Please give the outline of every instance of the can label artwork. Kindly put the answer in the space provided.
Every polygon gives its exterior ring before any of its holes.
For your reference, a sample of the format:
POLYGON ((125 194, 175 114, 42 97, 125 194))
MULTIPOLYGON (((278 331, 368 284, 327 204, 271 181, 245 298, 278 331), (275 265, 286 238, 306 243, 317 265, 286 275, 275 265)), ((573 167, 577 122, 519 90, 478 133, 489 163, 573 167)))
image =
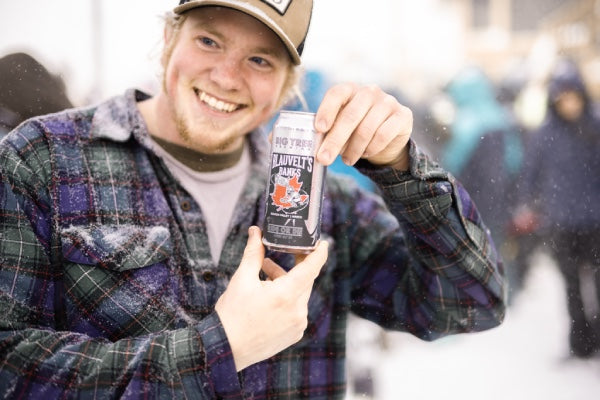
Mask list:
POLYGON ((316 152, 321 142, 321 136, 314 129, 314 114, 310 113, 282 111, 273 129, 270 159, 269 181, 267 190, 265 220, 263 230, 263 242, 269 249, 293 253, 307 253, 315 248, 320 237, 321 208, 325 167, 316 161, 316 152))

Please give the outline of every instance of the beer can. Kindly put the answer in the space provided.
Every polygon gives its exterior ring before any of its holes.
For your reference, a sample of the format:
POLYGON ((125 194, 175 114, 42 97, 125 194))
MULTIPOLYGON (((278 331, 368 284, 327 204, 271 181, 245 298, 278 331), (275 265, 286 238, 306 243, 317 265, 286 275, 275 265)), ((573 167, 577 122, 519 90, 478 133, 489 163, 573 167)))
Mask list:
POLYGON ((321 210, 323 195, 323 189, 326 167, 316 161, 316 153, 322 141, 322 135, 317 133, 314 128, 314 113, 287 111, 282 110, 273 128, 270 157, 269 179, 267 187, 263 233, 263 243, 268 249, 291 253, 308 253, 316 248, 321 232, 321 210))

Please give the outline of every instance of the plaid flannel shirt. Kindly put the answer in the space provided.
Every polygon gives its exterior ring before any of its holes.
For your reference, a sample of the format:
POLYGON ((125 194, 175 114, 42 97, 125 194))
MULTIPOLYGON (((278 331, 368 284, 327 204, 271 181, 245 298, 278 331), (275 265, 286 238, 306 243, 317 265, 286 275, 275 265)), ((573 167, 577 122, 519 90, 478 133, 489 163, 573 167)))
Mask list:
MULTIPOLYGON (((0 151, 0 396, 6 398, 186 398, 190 399, 343 398, 345 391, 345 344, 347 315, 351 311, 384 327, 407 332, 429 341, 448 334, 484 330, 498 325, 504 317, 504 281, 501 264, 470 197, 452 177, 428 160, 411 141, 411 171, 402 173, 361 162, 358 169, 375 180, 382 196, 362 191, 348 179, 327 176, 322 222, 323 237, 331 241, 329 259, 316 281, 309 303, 309 322, 303 340, 280 353, 237 374, 227 338, 214 307, 239 262, 247 240, 247 227, 262 224, 267 170, 267 141, 258 131, 249 135, 253 159, 251 175, 237 206, 218 266, 212 263, 202 213, 196 202, 176 181, 148 144, 148 132, 135 104, 146 95, 134 90, 96 106, 45 116, 24 123, 2 141, 0 151)), ((270 256, 287 269, 294 265, 292 256, 273 252, 270 256)))

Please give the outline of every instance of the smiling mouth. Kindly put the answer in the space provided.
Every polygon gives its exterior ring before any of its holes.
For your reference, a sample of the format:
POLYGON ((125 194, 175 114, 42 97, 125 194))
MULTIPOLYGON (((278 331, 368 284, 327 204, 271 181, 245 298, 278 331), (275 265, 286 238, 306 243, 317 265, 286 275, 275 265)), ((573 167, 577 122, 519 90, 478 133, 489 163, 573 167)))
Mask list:
POLYGON ((235 111, 244 107, 243 105, 239 104, 231 103, 227 102, 217 99, 198 89, 193 89, 200 100, 200 101, 212 109, 220 112, 231 113, 235 111))

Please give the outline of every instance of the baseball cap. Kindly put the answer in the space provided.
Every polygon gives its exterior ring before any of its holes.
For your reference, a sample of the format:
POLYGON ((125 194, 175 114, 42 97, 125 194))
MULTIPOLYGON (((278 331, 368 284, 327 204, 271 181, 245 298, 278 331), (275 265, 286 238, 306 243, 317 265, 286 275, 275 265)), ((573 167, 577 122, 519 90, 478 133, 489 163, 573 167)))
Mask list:
POLYGON ((299 65, 301 62, 300 57, 302 53, 306 37, 310 23, 313 5, 313 0, 180 0, 179 5, 174 8, 175 14, 181 14, 193 8, 204 6, 221 6, 231 8, 245 13, 259 20, 275 32, 285 45, 295 65, 299 65))

